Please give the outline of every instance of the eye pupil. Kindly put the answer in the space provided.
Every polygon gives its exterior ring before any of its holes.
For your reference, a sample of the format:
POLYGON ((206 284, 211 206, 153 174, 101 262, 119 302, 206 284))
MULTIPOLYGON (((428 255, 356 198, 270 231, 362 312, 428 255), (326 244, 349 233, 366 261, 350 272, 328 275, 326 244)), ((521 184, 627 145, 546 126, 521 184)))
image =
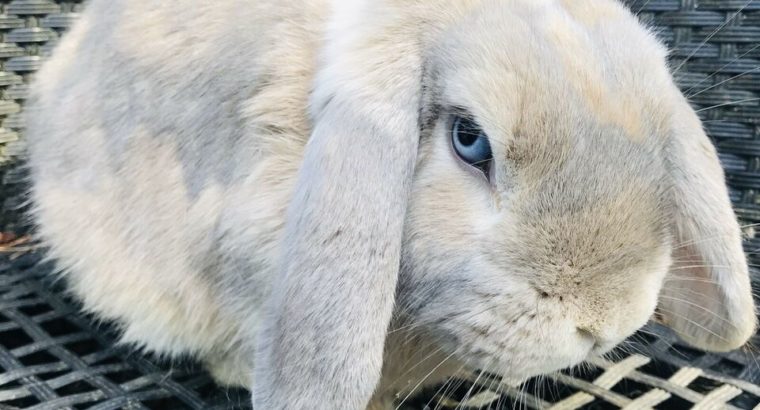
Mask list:
POLYGON ((476 142, 481 135, 482 132, 474 121, 462 117, 458 117, 455 121, 454 130, 459 141, 464 146, 471 146, 476 142))
POLYGON ((460 143, 465 146, 469 146, 473 144, 477 141, 478 135, 469 134, 461 133, 460 131, 459 137, 460 143))
POLYGON ((452 123, 451 131, 452 143, 454 149, 459 157, 468 164, 478 169, 488 176, 490 167, 492 160, 492 154, 490 144, 486 135, 475 121, 466 117, 457 116, 452 123))

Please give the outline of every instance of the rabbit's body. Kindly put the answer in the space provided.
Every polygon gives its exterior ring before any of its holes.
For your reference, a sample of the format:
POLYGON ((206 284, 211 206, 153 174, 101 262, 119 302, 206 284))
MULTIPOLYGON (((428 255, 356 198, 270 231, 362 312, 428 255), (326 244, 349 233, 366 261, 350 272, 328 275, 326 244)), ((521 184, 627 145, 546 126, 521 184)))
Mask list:
POLYGON ((623 7, 613 1, 374 1, 212 1, 93 0, 37 76, 27 116, 35 211, 40 233, 84 307, 123 326, 124 340, 165 355, 192 355, 204 360, 221 383, 253 386, 261 408, 359 408, 374 394, 373 408, 385 408, 399 392, 405 394, 465 368, 486 368, 515 381, 578 363, 588 356, 603 353, 641 326, 659 303, 670 323, 688 340, 701 347, 726 350, 742 344, 755 327, 745 263, 716 155, 666 70, 662 49, 623 7), (457 117, 477 118, 489 135, 493 166, 484 170, 455 157, 447 128, 457 117), (696 239, 717 232, 729 239, 706 248, 696 239), (683 299, 684 291, 706 295, 699 305, 683 299))
MULTIPOLYGON (((41 236, 49 243, 73 291, 90 311, 123 325, 123 341, 168 356, 191 355, 203 359, 219 382, 249 387, 253 352, 252 341, 276 270, 277 253, 288 203, 310 129, 307 107, 325 6, 321 0, 303 2, 303 8, 277 2, 222 1, 189 7, 187 2, 119 1, 92 1, 79 23, 64 39, 41 73, 28 115, 47 120, 29 122, 31 165, 36 171, 34 195, 41 236)), ((403 382, 396 380, 402 370, 389 368, 387 392, 425 376, 429 368, 421 365, 417 371, 405 372, 403 382)), ((440 356, 393 349, 398 362, 439 360, 440 356)), ((430 375, 429 383, 441 379, 430 375)))
MULTIPOLYGON (((241 323, 255 328, 262 301, 269 291, 284 214, 309 131, 306 104, 313 74, 312 62, 321 24, 318 12, 267 2, 231 1, 207 2, 92 1, 76 26, 62 41, 57 52, 40 73, 30 114, 47 120, 29 122, 32 167, 38 170, 35 193, 41 234, 48 240, 76 294, 83 299, 87 308, 124 325, 124 339, 161 353, 209 356, 215 360, 239 349, 244 337, 241 323), (270 47, 275 40, 288 46, 270 47)), ((303 6, 323 8, 315 0, 303 6)), ((249 362, 236 357, 230 363, 249 362)))

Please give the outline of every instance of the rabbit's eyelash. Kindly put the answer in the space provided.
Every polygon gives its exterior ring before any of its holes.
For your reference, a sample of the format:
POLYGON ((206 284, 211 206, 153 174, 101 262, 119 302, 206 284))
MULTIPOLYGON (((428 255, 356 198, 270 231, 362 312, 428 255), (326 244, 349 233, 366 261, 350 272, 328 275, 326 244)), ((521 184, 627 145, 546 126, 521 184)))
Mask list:
MULTIPOLYGON (((458 105, 450 105, 444 110, 439 109, 438 112, 445 112, 445 115, 448 116, 448 125, 452 122, 454 118, 458 116, 476 123, 482 130, 482 127, 476 116, 472 114, 470 110, 458 105)), ((491 134, 486 133, 490 144, 496 144, 506 150, 510 150, 510 145, 496 138, 492 138, 491 134)), ((506 135, 513 133, 512 131, 507 128, 500 125, 496 124, 494 129, 499 133, 506 135)))
MULTIPOLYGON (((480 124, 475 116, 471 114, 469 110, 460 106, 451 106, 446 110, 446 114, 449 118, 447 120, 447 128, 453 122, 454 118, 458 116, 474 122, 480 126, 480 124)), ((502 141, 497 138, 492 138, 491 134, 485 133, 488 137, 489 144, 498 146, 507 152, 508 152, 512 149, 511 145, 502 141)), ((512 132, 505 127, 496 125, 495 129, 500 133, 507 134, 512 132)))
POLYGON ((450 105, 446 111, 449 116, 458 116, 466 119, 472 121, 477 122, 476 117, 472 114, 470 110, 462 106, 456 105, 450 105))

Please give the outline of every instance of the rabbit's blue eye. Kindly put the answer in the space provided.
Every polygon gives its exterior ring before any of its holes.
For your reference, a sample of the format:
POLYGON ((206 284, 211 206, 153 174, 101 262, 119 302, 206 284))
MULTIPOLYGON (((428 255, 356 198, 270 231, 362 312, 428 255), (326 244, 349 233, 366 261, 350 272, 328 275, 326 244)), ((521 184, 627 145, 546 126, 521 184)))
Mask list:
POLYGON ((451 135, 453 148, 461 159, 470 165, 480 170, 488 177, 492 159, 492 153, 490 144, 487 136, 481 129, 475 121, 466 117, 456 116, 451 126, 451 135))

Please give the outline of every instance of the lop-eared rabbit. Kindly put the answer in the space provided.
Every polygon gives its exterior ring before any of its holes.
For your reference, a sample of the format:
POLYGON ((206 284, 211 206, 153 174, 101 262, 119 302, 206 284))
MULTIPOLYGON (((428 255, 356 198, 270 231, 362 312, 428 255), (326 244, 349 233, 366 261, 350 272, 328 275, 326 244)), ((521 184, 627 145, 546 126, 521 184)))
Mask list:
POLYGON ((513 383, 570 366, 606 352, 640 328, 655 313, 687 342, 703 350, 724 351, 742 346, 754 332, 756 320, 740 235, 716 153, 695 114, 673 82, 661 43, 623 6, 614 0, 298 0, 92 0, 36 77, 27 117, 34 214, 40 233, 71 289, 89 311, 121 325, 124 341, 165 356, 190 355, 204 361, 219 383, 251 387, 256 409, 392 409, 392 401, 463 370, 486 369, 513 383))

